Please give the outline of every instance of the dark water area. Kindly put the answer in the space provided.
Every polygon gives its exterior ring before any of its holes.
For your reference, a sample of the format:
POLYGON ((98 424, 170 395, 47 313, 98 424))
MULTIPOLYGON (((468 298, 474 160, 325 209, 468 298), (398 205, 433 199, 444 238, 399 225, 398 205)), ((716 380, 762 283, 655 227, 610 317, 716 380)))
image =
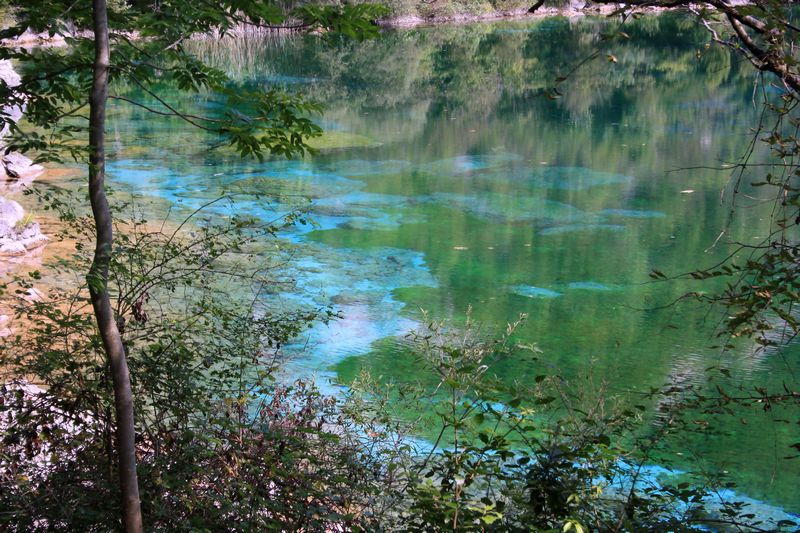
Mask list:
MULTIPOLYGON (((505 361, 494 369, 505 380, 525 380, 544 373, 609 381, 611 393, 632 397, 667 384, 704 386, 725 365, 736 384, 797 385, 798 348, 761 353, 746 339, 725 355, 716 347, 722 311, 688 300, 668 306, 689 291, 715 291, 719 284, 683 280, 654 283, 649 275, 653 268, 672 276, 715 264, 732 252, 731 242, 756 243, 769 233, 769 215, 758 198, 770 192, 743 186, 739 209, 729 223, 731 167, 745 152, 761 113, 760 99, 779 94, 737 57, 707 44, 708 35, 687 18, 647 17, 625 26, 630 39, 604 41, 601 35, 618 27, 608 20, 560 18, 390 32, 374 42, 333 42, 306 36, 195 43, 197 53, 249 85, 300 91, 325 105, 318 154, 301 160, 256 162, 242 159, 189 125, 121 107, 111 109, 112 183, 168 201, 175 211, 189 211, 222 194, 237 194, 235 205, 216 206, 219 217, 234 212, 268 220, 301 206, 315 222, 286 230, 278 242, 264 245, 287 265, 282 273, 292 286, 266 298, 265 305, 307 308, 332 305, 343 317, 329 325, 317 324, 296 341, 290 373, 312 374, 332 392, 363 370, 391 379, 423 379, 406 346, 406 334, 420 326, 421 307, 435 317, 462 321, 469 305, 477 322, 501 326, 527 313, 519 340, 537 343, 541 357, 505 361), (556 79, 570 73, 552 99, 556 79), (572 68, 599 49, 597 59, 572 68)), ((708 420, 717 431, 687 434, 669 461, 679 467, 729 473, 740 494, 800 512, 800 460, 784 460, 800 437, 797 424, 775 422, 785 414, 756 408, 708 420)), ((163 89, 176 104, 213 112, 220 104, 203 95, 186 102, 167 86, 163 89)), ((750 161, 767 161, 768 153, 758 146, 750 161)), ((758 166, 743 181, 758 178, 758 166)))

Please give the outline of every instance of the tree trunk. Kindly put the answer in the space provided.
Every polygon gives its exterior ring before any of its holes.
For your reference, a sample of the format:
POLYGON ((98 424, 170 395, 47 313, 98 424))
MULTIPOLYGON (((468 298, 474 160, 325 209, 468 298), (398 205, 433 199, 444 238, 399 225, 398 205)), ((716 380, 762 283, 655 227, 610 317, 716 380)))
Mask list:
POLYGON ((93 82, 90 97, 90 134, 89 196, 96 228, 96 245, 94 259, 87 278, 94 312, 105 351, 110 365, 114 393, 116 417, 116 435, 124 530, 129 533, 138 533, 143 531, 136 467, 133 398, 125 352, 120 333, 116 323, 108 291, 108 278, 113 239, 112 218, 104 188, 105 174, 104 134, 110 56, 106 0, 93 0, 93 11, 95 54, 93 69, 93 82))
POLYGON ((545 0, 538 0, 536 3, 529 8, 528 13, 534 13, 544 4, 545 0))

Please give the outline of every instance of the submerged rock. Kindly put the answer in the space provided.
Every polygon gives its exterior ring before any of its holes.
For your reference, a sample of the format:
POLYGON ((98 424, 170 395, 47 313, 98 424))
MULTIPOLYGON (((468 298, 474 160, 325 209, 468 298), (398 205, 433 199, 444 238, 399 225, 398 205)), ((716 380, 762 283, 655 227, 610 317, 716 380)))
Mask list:
POLYGON ((549 289, 526 285, 519 285, 512 287, 513 292, 522 296, 533 298, 555 298, 563 295, 559 292, 549 289))
POLYGON ((620 225, 606 224, 570 224, 568 225, 548 227, 539 231, 539 235, 555 235, 578 232, 588 232, 600 230, 615 232, 623 231, 625 227, 620 225))
POLYGON ((578 209, 571 205, 539 197, 490 193, 479 195, 464 195, 440 192, 435 192, 430 197, 430 201, 442 204, 448 207, 471 213, 472 215, 492 221, 511 222, 535 221, 543 223, 570 222, 580 220, 584 214, 578 209))
POLYGON ((617 287, 604 284, 598 282, 590 281, 580 281, 576 282, 572 282, 568 284, 568 288, 572 289, 594 291, 612 291, 617 290, 617 287))
POLYGON ((625 218, 634 218, 638 219, 655 218, 662 218, 666 216, 664 212, 649 210, 621 209, 605 209, 599 212, 602 215, 609 216, 613 216, 625 218))
POLYGON ((521 161, 522 157, 516 154, 508 153, 496 153, 498 154, 461 155, 450 158, 435 161, 420 165, 419 170, 433 175, 450 176, 458 176, 500 167, 512 162, 521 161))
POLYGON ((585 190, 590 188, 611 185, 622 185, 632 183, 633 177, 616 173, 598 171, 590 168, 580 167, 546 167, 546 168, 533 168, 528 178, 535 187, 566 190, 585 190))

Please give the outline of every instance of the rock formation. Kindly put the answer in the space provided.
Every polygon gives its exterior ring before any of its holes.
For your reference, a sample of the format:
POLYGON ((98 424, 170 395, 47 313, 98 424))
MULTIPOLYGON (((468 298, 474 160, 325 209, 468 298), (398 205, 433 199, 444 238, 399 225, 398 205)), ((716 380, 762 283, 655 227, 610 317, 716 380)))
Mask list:
MULTIPOLYGON (((16 202, 0 196, 0 256, 14 256, 21 255, 41 246, 47 241, 47 237, 42 234, 38 223, 33 222, 30 217, 26 217, 23 208, 16 202)), ((8 134, 9 127, 7 123, 0 131, 0 149, 2 149, 2 164, 5 175, 4 185, 8 185, 9 180, 25 185, 44 170, 40 165, 33 164, 31 160, 21 154, 13 152, 6 153, 2 144, 2 138, 8 134)), ((0 60, 0 80, 8 86, 13 87, 20 84, 21 79, 13 69, 9 60, 0 60)), ((2 113, 14 121, 20 120, 24 110, 22 105, 3 105, 2 113)))
POLYGON ((45 244, 48 238, 42 234, 38 223, 27 220, 23 209, 17 202, 0 197, 0 256, 21 255, 26 253, 45 244))
MULTIPOLYGON (((2 163, 5 175, 4 181, 12 180, 18 180, 29 182, 45 170, 41 165, 34 164, 30 159, 21 154, 13 152, 7 154, 1 141, 0 146, 3 152, 2 163)), ((21 84, 21 78, 13 69, 10 60, 0 60, 0 80, 11 88, 21 84)), ((21 119, 25 108, 19 104, 3 105, 2 110, 3 115, 7 116, 11 121, 16 122, 21 119)), ((7 123, 0 131, 0 140, 8 134, 10 130, 7 123)))

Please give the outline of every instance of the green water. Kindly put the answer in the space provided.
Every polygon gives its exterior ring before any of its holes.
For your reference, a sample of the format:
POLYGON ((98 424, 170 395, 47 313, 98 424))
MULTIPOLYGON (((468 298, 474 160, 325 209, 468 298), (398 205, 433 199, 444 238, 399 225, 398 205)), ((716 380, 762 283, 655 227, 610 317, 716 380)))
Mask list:
MULTIPOLYGON (((270 297, 271 303, 289 306, 335 305, 343 317, 329 326, 317 325, 297 340, 291 373, 315 373, 321 382, 345 383, 364 367, 374 374, 403 379, 419 377, 404 348, 404 336, 419 325, 421 307, 436 317, 461 319, 470 304, 478 321, 496 325, 529 314, 519 336, 543 350, 539 361, 507 361, 495 370, 506 379, 531 379, 538 374, 556 372, 568 378, 588 374, 611 383, 611 392, 627 394, 671 383, 706 383, 711 365, 728 364, 739 383, 796 384, 798 350, 792 346, 783 353, 756 353, 747 341, 725 356, 713 348, 720 312, 692 302, 665 306, 690 290, 713 290, 714 286, 688 282, 652 283, 648 275, 654 268, 672 275, 715 264, 730 252, 727 241, 755 242, 767 234, 767 214, 745 199, 723 238, 712 246, 726 224, 729 205, 719 195, 729 189, 730 172, 709 169, 739 160, 761 111, 753 100, 777 92, 768 87, 755 88, 752 70, 728 52, 704 46, 708 35, 689 21, 674 17, 644 18, 625 28, 631 39, 605 44, 599 36, 614 27, 609 21, 553 19, 390 32, 378 41, 326 43, 313 36, 196 43, 197 53, 248 83, 299 90, 327 106, 319 121, 328 133, 317 142, 322 152, 301 161, 242 162, 184 124, 121 108, 112 109, 112 180, 188 210, 225 192, 239 194, 235 210, 268 219, 297 205, 307 205, 317 224, 286 231, 278 251, 295 288, 270 297), (602 54, 569 76, 556 100, 544 95, 557 78, 600 47, 602 54), (255 194, 275 196, 269 204, 255 194)), ((800 436, 797 425, 774 423, 779 414, 753 410, 715 421, 721 434, 690 435, 680 446, 680 465, 732 471, 741 493, 800 512, 796 486, 800 462, 782 460, 800 436)), ((201 96, 187 103, 164 87, 176 103, 213 109, 214 102, 201 96)), ((757 149, 754 160, 767 157, 757 149)))

